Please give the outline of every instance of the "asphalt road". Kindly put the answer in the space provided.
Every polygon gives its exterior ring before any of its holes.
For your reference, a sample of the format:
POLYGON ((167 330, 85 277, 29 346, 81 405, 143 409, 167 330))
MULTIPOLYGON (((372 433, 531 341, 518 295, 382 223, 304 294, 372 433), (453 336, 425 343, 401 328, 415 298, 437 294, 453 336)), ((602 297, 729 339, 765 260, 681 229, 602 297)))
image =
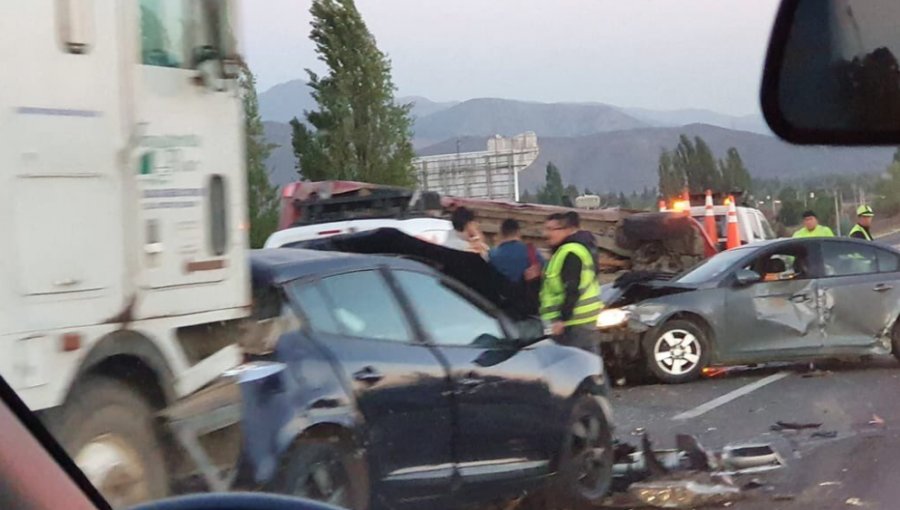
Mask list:
POLYGON ((748 499, 732 504, 731 509, 810 509, 851 508, 892 509, 900 507, 900 364, 890 358, 868 362, 816 365, 816 371, 810 372, 807 364, 746 372, 677 386, 654 385, 614 389, 613 402, 618 439, 640 445, 640 431, 648 433, 655 448, 675 448, 675 434, 691 433, 708 449, 718 449, 729 444, 767 443, 780 453, 786 464, 783 469, 766 474, 740 477, 738 485, 753 477, 764 483, 764 487, 748 492, 748 499), (778 421, 821 424, 820 431, 837 433, 834 439, 812 438, 812 430, 775 432, 769 428, 778 421))

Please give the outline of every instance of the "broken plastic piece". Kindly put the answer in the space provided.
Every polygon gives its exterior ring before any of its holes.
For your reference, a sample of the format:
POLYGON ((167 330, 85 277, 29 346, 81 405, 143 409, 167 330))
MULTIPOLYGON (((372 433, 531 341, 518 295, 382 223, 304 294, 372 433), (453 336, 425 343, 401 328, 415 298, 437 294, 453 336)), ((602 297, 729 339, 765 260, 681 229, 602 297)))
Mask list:
POLYGON ((668 473, 669 469, 657 458, 656 453, 652 450, 652 445, 647 434, 644 434, 642 438, 642 448, 647 471, 653 476, 660 476, 668 473))
POLYGON ((763 487, 766 485, 760 480, 754 478, 745 483, 741 489, 745 491, 758 489, 763 487))
POLYGON ((779 421, 777 423, 769 428, 773 431, 792 430, 817 429, 821 427, 822 423, 799 423, 779 421))
POLYGON ((736 474, 745 474, 761 472, 779 468, 783 466, 783 462, 781 458, 771 446, 763 444, 754 444, 752 445, 744 445, 726 446, 722 451, 722 463, 724 469, 736 474))
POLYGON ((871 420, 867 423, 870 425, 882 427, 885 426, 886 422, 879 416, 877 414, 873 414, 871 420))
POLYGON ((864 502, 858 498, 852 497, 854 498, 848 498, 845 502, 847 505, 852 506, 859 507, 866 506, 864 502))
POLYGON ((712 469, 715 464, 714 458, 699 442, 694 436, 679 433, 676 437, 676 447, 685 454, 690 469, 704 471, 708 471, 712 469))
POLYGON ((835 438, 839 435, 837 431, 816 431, 811 434, 811 438, 831 439, 835 438))

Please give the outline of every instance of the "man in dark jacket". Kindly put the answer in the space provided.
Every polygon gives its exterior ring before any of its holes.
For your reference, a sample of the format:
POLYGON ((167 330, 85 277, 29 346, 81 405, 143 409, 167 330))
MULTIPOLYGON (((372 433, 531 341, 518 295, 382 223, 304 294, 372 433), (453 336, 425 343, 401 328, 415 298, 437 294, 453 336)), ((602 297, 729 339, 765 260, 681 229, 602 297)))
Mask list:
POLYGON ((545 226, 545 237, 554 250, 553 255, 546 266, 540 295, 542 319, 550 324, 552 334, 561 343, 577 347, 596 353, 598 349, 596 321, 604 304, 600 301, 600 291, 597 279, 595 259, 589 245, 579 239, 577 215, 573 218, 571 213, 557 213, 548 217, 545 226))
POLYGON ((539 309, 539 302, 540 278, 545 262, 533 245, 522 242, 519 221, 508 219, 502 222, 500 230, 500 243, 490 251, 489 261, 500 273, 504 275, 518 295, 515 297, 517 308, 523 316, 537 316, 539 309))

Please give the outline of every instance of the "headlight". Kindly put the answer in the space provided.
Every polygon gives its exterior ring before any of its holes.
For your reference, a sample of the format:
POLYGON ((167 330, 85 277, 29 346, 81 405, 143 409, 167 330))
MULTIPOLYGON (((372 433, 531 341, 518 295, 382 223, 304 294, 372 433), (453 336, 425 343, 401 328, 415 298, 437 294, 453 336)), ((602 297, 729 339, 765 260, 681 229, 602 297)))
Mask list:
POLYGON ((597 327, 600 329, 606 329, 621 325, 627 322, 631 316, 631 312, 620 308, 603 309, 597 318, 597 327))

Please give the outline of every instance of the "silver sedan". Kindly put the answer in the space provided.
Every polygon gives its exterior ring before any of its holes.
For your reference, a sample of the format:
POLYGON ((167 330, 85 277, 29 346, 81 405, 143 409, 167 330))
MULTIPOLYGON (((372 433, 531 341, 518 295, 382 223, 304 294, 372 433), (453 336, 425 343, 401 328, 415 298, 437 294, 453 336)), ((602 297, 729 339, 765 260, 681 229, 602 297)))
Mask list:
POLYGON ((632 283, 619 289, 597 321, 603 337, 603 353, 611 369, 627 377, 639 372, 648 373, 665 383, 680 383, 697 379, 705 367, 769 362, 857 357, 900 353, 900 327, 895 327, 900 311, 900 251, 880 244, 841 238, 810 238, 767 241, 720 253, 670 281, 654 280, 632 283))

